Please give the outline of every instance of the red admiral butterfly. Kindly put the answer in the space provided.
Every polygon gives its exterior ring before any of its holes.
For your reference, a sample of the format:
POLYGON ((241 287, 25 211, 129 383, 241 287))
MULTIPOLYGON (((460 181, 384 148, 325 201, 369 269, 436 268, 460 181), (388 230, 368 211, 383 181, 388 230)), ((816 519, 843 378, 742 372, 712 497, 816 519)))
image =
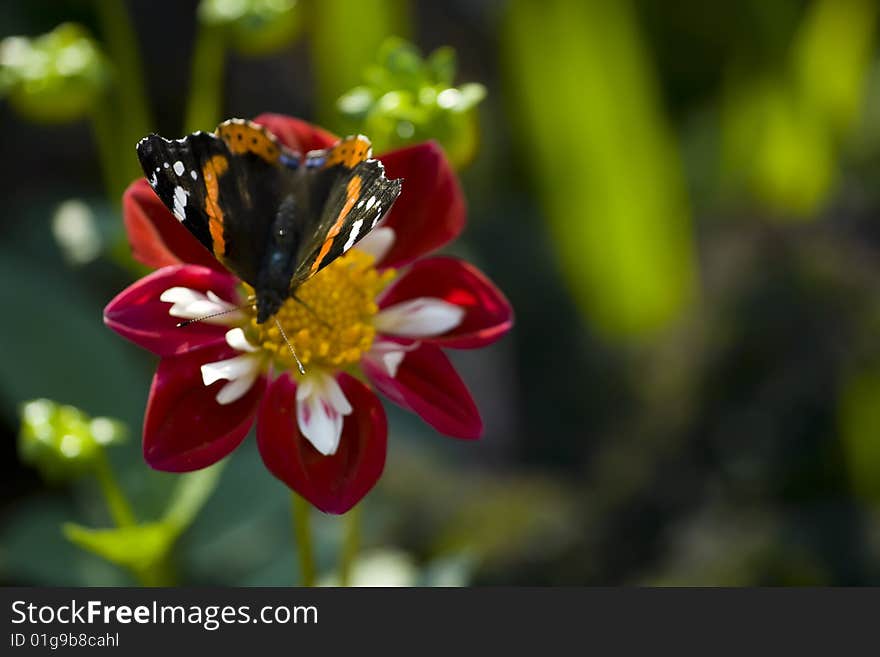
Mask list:
POLYGON ((213 134, 198 131, 181 139, 169 140, 154 134, 146 137, 137 144, 137 153, 145 174, 154 191, 173 214, 218 260, 255 290, 258 323, 272 317, 301 284, 340 256, 367 234, 390 208, 401 191, 401 180, 387 180, 382 163, 371 158, 370 140, 360 135, 343 139, 331 148, 301 154, 284 147, 266 128, 242 119, 231 119, 221 123, 213 134))

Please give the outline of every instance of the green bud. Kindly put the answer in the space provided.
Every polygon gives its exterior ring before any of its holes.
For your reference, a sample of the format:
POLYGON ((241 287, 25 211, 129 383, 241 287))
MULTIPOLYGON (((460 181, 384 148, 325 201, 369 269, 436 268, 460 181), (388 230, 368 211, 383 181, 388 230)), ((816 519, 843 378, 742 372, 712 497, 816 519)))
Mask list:
POLYGON ((482 85, 474 83, 453 87, 456 65, 455 51, 448 47, 439 48, 424 59, 413 45, 399 38, 390 38, 383 43, 378 52, 376 62, 364 71, 363 83, 342 95, 337 102, 337 108, 352 129, 370 136, 377 153, 433 138, 441 143, 454 166, 462 167, 472 159, 478 142, 477 105, 485 98, 486 90, 482 85))
POLYGON ((75 478, 91 470, 105 447, 123 441, 127 433, 126 427, 119 421, 103 417, 92 418, 74 406, 60 405, 48 399, 38 399, 24 403, 21 408, 21 425, 18 444, 21 461, 35 466, 48 481, 62 481, 75 478))
POLYGON ((300 12, 296 10, 297 0, 202 0, 197 14, 204 25, 217 27, 225 31, 232 46, 241 53, 252 56, 271 54, 289 45, 297 35, 301 26, 300 12))
POLYGON ((58 123, 77 120, 88 114, 103 92, 110 76, 105 57, 83 27, 68 23, 59 26, 49 33, 32 39, 20 36, 7 37, 0 42, 0 94, 8 97, 10 104, 24 117, 37 122, 58 123))

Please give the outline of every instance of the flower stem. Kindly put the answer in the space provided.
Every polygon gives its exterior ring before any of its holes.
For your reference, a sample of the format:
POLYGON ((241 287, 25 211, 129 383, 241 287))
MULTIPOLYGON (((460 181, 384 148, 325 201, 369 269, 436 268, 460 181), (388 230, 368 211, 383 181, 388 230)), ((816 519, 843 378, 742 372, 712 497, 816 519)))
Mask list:
POLYGON ((107 94, 96 104, 92 116, 92 125, 95 138, 98 148, 99 157, 106 190, 108 196, 115 205, 121 203, 122 194, 128 181, 120 175, 120 169, 118 165, 117 138, 112 112, 109 106, 111 101, 107 94))
POLYGON ((163 555, 161 559, 147 567, 142 569, 136 570, 135 573, 142 586, 147 587, 163 587, 178 586, 178 581, 175 573, 167 554, 163 555))
POLYGON ((106 45, 117 72, 114 83, 113 125, 116 139, 118 176, 127 182, 140 176, 141 172, 137 160, 134 156, 133 149, 138 140, 148 133, 153 123, 149 109, 137 36, 124 2, 116 0, 94 0, 98 18, 106 45))
POLYGON ((212 131, 219 121, 221 114, 225 43, 223 31, 216 26, 200 23, 196 37, 191 67, 190 90, 187 106, 184 129, 186 133, 198 130, 212 131))
POLYGON ((339 573, 341 586, 350 586, 353 567, 360 545, 361 525, 361 513, 359 505, 351 509, 343 518, 344 524, 344 535, 340 558, 339 573))
POLYGON ((310 587, 315 586, 316 580, 316 568, 312 541, 310 516, 311 510, 309 503, 304 499, 295 493, 291 493, 293 529, 295 542, 299 560, 301 582, 303 586, 310 587))
POLYGON ((96 461, 95 474, 109 508, 111 516, 118 527, 133 526, 136 522, 131 506, 116 479, 105 455, 102 452, 96 461))

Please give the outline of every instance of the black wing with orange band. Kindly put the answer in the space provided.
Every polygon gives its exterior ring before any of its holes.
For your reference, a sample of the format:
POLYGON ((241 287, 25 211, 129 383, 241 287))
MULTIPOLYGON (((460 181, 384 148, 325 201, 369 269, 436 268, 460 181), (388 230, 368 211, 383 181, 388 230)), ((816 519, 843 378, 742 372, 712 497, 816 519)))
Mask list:
POLYGON ((184 226, 229 269, 256 288, 271 286, 293 290, 358 242, 378 222, 400 193, 401 181, 386 179, 382 163, 371 159, 370 141, 361 136, 348 137, 330 148, 301 155, 282 146, 272 134, 259 125, 234 118, 221 124, 213 134, 198 132, 173 141, 152 134, 139 142, 137 151, 145 176, 162 201, 184 226))
POLYGON ((315 195, 321 198, 317 221, 310 230, 297 257, 298 264, 291 281, 291 288, 296 287, 347 251, 371 231, 391 207, 401 191, 401 180, 386 178, 383 164, 379 160, 369 159, 369 142, 363 137, 348 137, 331 149, 310 154, 310 158, 326 160, 307 175, 312 179, 310 187, 315 195))
POLYGON ((214 134, 196 132, 182 139, 170 140, 152 134, 139 142, 137 152, 146 177, 158 196, 179 221, 221 262, 246 282, 255 283, 266 234, 281 200, 288 173, 280 163, 284 151, 272 135, 254 124, 236 121, 223 123, 214 134))

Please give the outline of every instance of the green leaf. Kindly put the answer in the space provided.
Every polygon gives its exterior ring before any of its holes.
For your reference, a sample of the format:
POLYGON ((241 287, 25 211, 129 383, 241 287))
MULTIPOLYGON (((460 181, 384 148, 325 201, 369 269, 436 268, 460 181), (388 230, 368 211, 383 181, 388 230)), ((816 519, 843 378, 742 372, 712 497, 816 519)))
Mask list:
POLYGON ((77 548, 64 538, 59 530, 63 522, 75 512, 69 495, 61 496, 42 495, 17 501, 4 516, 0 534, 0 579, 7 583, 60 586, 132 586, 135 582, 126 573, 94 555, 77 548))
POLYGON ((126 568, 139 575, 142 579, 161 568, 177 535, 176 528, 167 523, 159 522, 112 529, 91 529, 72 523, 65 523, 62 528, 65 537, 77 546, 110 562, 126 568))

